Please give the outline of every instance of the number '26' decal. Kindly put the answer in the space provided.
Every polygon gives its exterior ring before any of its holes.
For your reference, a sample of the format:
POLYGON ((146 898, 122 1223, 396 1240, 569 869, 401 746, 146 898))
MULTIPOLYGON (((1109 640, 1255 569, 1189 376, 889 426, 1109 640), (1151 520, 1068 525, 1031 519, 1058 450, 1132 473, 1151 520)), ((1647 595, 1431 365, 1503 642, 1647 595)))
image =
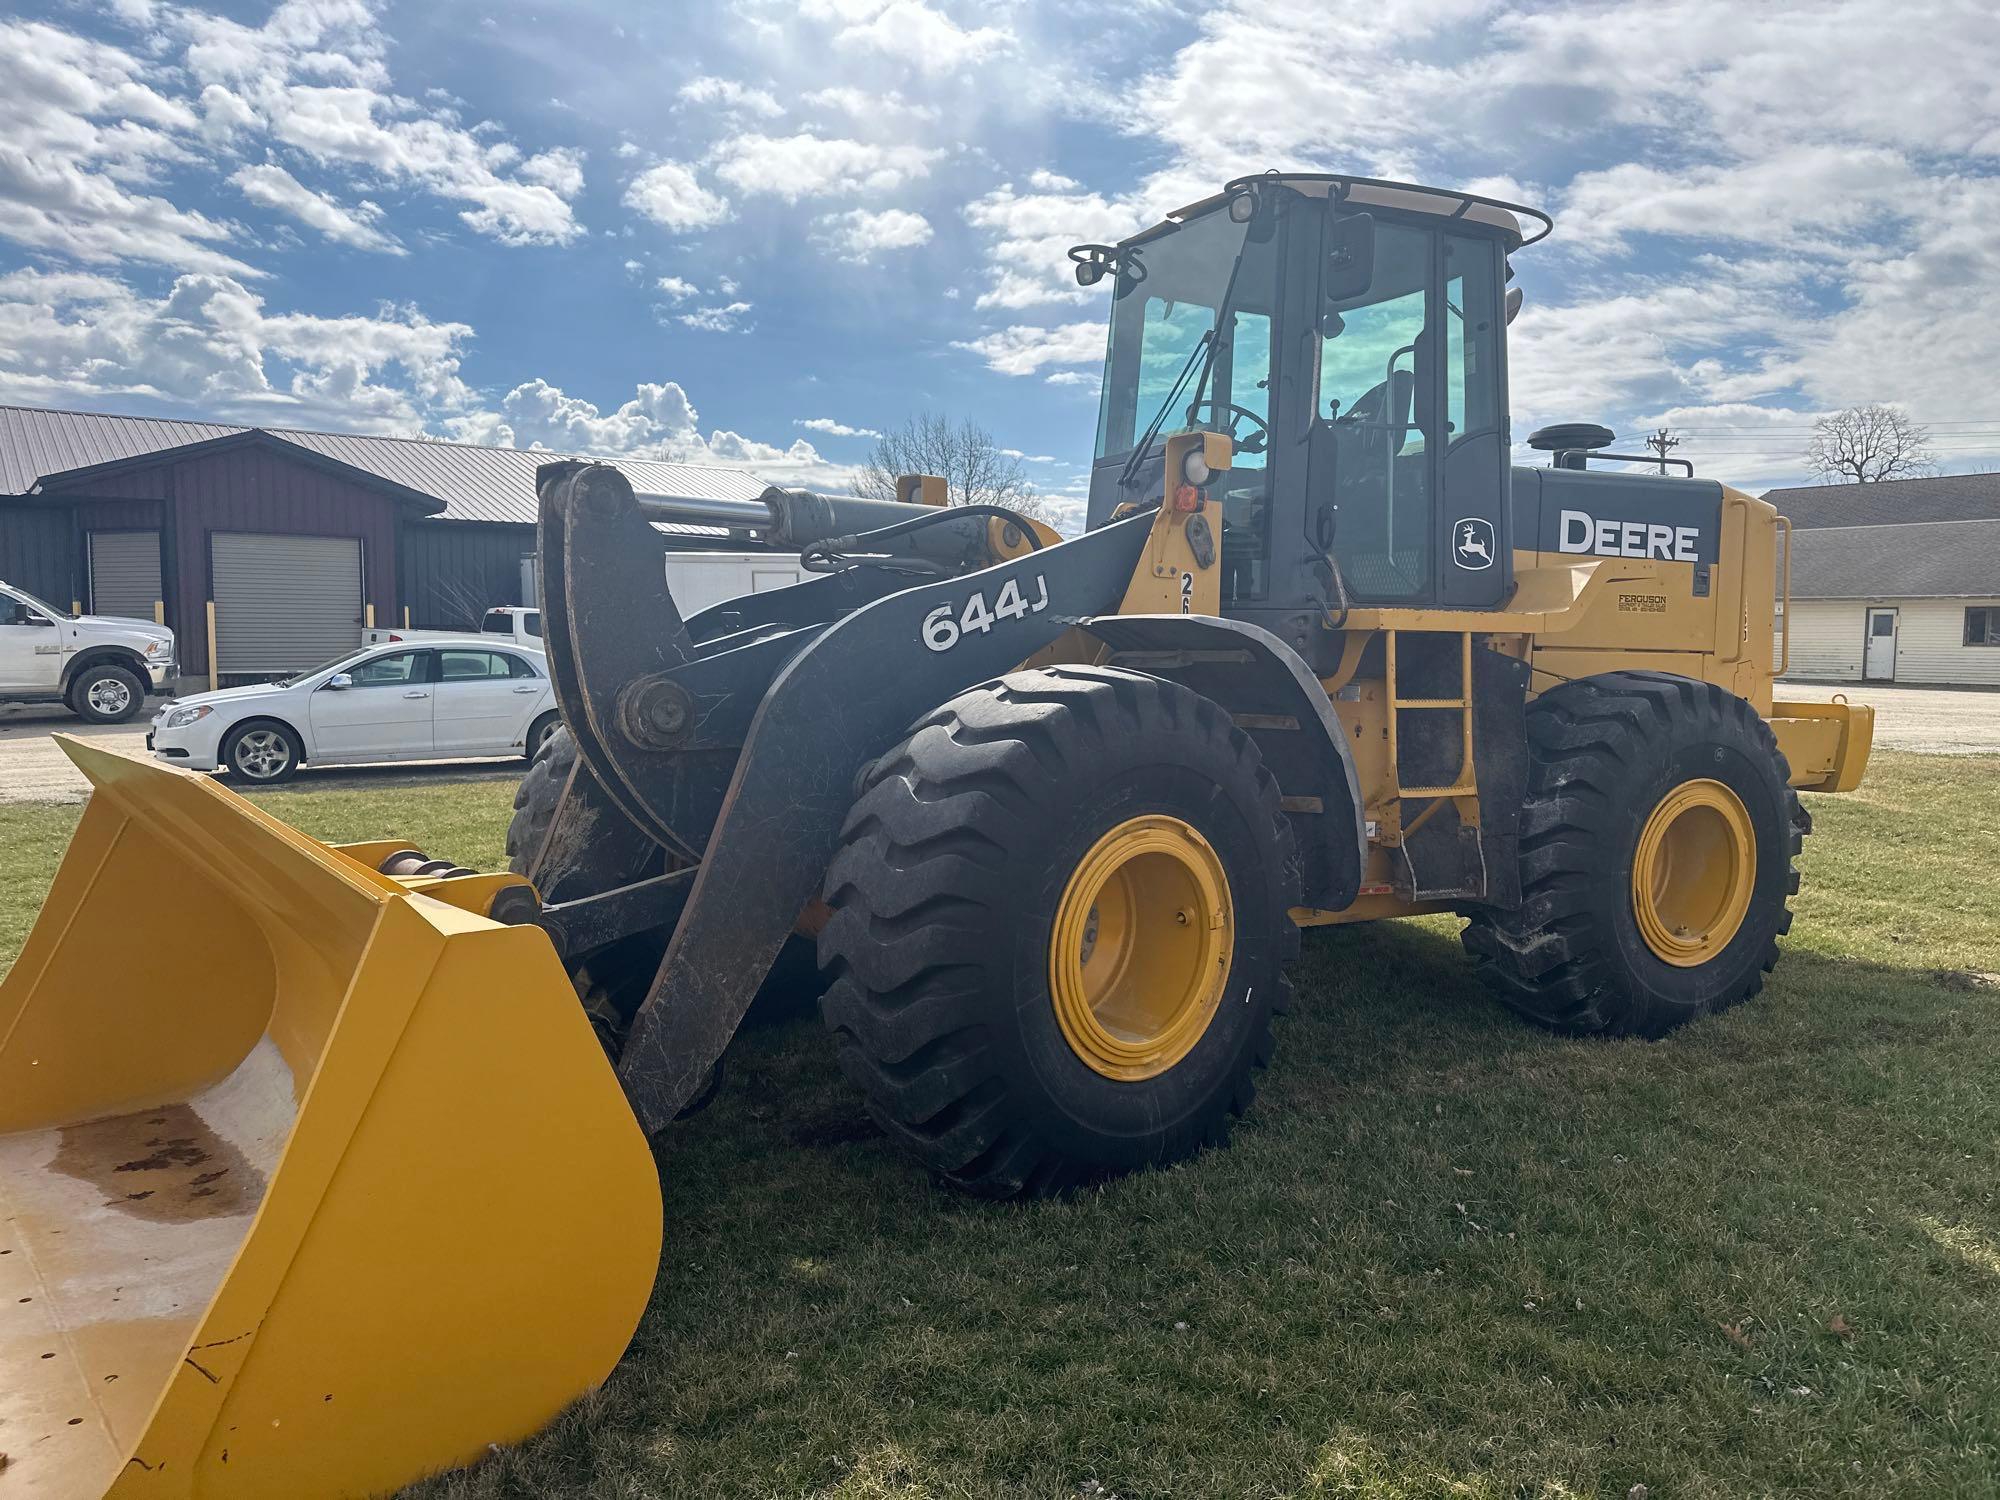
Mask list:
POLYGON ((982 591, 975 593, 961 607, 951 603, 941 604, 925 615, 921 628, 922 639, 927 648, 935 652, 947 651, 957 645, 965 635, 989 632, 998 621, 1024 618, 1047 608, 1049 599, 1045 576, 1037 574, 1033 581, 1037 598, 1030 604, 1018 580, 1010 578, 1002 584, 990 610, 982 591))

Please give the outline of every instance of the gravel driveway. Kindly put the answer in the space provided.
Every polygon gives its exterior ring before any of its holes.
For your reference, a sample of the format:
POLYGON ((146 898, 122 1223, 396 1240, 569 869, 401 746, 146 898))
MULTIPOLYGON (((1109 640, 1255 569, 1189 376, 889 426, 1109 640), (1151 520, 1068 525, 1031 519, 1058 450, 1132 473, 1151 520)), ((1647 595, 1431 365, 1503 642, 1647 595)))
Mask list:
MULTIPOLYGON (((89 725, 61 708, 38 706, 0 707, 0 804, 28 802, 82 802, 88 794, 88 783, 52 737, 58 733, 73 735, 99 747, 137 758, 148 758, 144 738, 157 701, 138 719, 122 725, 89 725)), ((440 780, 518 780, 527 767, 518 757, 495 760, 399 763, 390 765, 301 769, 289 786, 297 789, 344 786, 367 787, 434 784, 440 780)))

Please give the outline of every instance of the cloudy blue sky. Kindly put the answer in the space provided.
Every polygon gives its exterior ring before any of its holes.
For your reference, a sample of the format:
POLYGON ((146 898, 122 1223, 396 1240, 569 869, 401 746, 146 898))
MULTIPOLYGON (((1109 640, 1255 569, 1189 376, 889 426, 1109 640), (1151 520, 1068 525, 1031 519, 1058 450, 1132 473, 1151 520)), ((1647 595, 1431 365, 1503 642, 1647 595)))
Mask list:
POLYGON ((1103 296, 1067 282, 1064 247, 1128 233, 1241 172, 1298 165, 1480 188, 1550 207, 1558 236, 1519 259, 1528 307, 1514 327, 1515 433, 1551 419, 1602 419, 1629 436, 1666 422, 1704 472, 1760 488, 1794 477, 1813 415, 1858 401, 1896 401, 1933 426, 1949 468, 1986 467, 2000 443, 2000 37, 1982 0, 1627 0, 1536 7, 1475 0, 1129 0, 1105 6, 997 0, 720 0, 649 7, 290 0, 277 6, 26 0, 0 22, 0 401, 390 432, 746 465, 776 480, 839 487, 876 430, 929 410, 983 421, 1052 494, 1076 489, 1091 442, 1103 296))

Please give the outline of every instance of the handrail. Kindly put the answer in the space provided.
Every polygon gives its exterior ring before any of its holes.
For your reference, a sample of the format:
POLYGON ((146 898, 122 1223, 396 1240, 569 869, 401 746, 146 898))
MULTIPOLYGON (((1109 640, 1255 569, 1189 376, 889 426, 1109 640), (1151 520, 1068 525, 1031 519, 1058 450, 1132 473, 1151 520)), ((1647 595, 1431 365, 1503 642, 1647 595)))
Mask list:
POLYGON ((1783 531, 1783 544, 1781 580, 1782 620, 1780 660, 1774 675, 1781 678, 1788 672, 1791 613, 1791 574, 1793 526, 1787 516, 1776 515, 1773 523, 1783 531))

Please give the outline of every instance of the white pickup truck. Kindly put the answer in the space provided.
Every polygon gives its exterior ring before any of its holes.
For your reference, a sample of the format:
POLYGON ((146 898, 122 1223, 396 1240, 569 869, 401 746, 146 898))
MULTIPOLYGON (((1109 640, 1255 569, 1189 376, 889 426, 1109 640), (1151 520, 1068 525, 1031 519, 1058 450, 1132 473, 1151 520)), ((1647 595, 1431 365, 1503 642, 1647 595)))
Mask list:
POLYGON ((123 722, 140 714, 147 693, 165 691, 177 667, 173 631, 149 621, 73 614, 0 580, 0 703, 62 702, 83 719, 99 723, 123 722))
MULTIPOLYGON (((788 586, 816 576, 803 568, 795 555, 785 553, 673 552, 666 555, 665 578, 674 600, 684 616, 737 596, 788 586)), ((477 633, 511 639, 516 645, 538 649, 542 646, 540 610, 532 606, 504 606, 487 609, 477 633)), ((377 627, 364 631, 365 644, 462 637, 466 631, 377 627)))
MULTIPOLYGON (((516 644, 540 650, 541 644, 540 610, 533 607, 508 606, 489 609, 482 619, 477 634, 503 638, 516 644)), ((463 640, 469 632, 463 630, 432 630, 401 627, 389 628, 376 627, 364 630, 364 644, 373 645, 404 641, 447 639, 463 640)))

